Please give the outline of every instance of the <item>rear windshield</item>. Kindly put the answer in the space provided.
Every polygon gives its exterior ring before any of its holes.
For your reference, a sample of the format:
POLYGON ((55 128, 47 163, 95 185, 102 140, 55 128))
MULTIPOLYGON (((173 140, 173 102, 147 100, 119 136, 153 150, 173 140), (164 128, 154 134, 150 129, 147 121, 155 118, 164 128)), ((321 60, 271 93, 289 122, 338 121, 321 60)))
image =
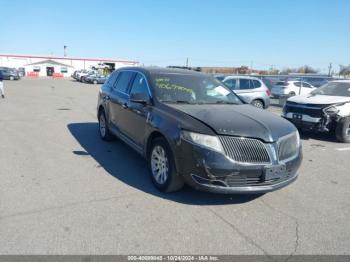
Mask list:
POLYGON ((154 88, 154 94, 159 101, 166 103, 176 103, 199 104, 220 104, 218 103, 227 104, 242 104, 241 100, 229 89, 224 84, 213 77, 205 75, 197 74, 165 73, 152 73, 151 76, 154 88))
POLYGON ((343 96, 350 97, 350 83, 344 82, 330 82, 310 93, 313 95, 319 95, 338 96, 343 96))

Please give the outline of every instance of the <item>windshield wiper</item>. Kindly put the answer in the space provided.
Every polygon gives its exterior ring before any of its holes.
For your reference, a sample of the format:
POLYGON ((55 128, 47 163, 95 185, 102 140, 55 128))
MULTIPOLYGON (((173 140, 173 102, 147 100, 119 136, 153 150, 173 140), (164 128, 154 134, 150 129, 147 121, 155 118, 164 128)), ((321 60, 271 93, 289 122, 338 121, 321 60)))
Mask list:
POLYGON ((182 100, 162 100, 163 103, 172 103, 187 104, 195 104, 190 102, 189 101, 183 100, 182 100))
POLYGON ((216 101, 215 104, 236 104, 238 103, 226 101, 220 100, 218 101, 216 101))

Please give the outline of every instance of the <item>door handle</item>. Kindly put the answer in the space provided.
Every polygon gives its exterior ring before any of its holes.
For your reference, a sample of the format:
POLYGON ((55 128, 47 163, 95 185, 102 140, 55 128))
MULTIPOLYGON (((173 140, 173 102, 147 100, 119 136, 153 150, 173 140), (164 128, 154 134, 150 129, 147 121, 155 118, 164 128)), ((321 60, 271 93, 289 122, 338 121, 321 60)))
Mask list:
POLYGON ((124 109, 127 109, 128 107, 129 106, 125 103, 123 103, 122 106, 124 109))

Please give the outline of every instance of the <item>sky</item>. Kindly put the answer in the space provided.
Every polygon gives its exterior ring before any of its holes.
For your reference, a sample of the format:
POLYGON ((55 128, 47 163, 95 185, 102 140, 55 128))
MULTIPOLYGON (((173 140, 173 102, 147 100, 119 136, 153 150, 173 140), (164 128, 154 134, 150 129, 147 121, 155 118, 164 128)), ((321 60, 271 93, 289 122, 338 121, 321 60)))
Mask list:
POLYGON ((190 66, 233 66, 247 65, 259 69, 295 67, 309 65, 326 73, 330 61, 336 71, 340 64, 350 65, 350 0, 342 0, 200 0, 116 0, 84 1, 74 0, 46 1, 38 0, 32 1, 20 0, 14 1, 0 0, 1 13, 0 34, 0 53, 44 55, 63 55, 63 46, 67 45, 68 56, 83 57, 117 58, 136 60, 145 65, 185 65, 187 57, 190 66))

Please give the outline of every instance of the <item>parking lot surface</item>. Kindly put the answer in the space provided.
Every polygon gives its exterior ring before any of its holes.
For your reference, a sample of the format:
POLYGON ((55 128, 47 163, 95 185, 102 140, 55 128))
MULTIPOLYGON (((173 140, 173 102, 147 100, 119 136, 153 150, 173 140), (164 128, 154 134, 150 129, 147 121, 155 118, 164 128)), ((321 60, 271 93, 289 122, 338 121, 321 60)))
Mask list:
MULTIPOLYGON (((302 138, 304 159, 298 180, 282 190, 260 196, 236 195, 219 195, 196 191, 187 187, 180 192, 168 194, 159 193, 152 185, 145 160, 127 146, 118 140, 111 143, 100 141, 96 117, 97 94, 99 86, 79 83, 69 79, 62 80, 42 79, 24 79, 19 81, 5 81, 7 97, 0 102, 0 254, 246 254, 350 254, 350 173, 349 169, 350 145, 338 143, 330 136, 305 134, 302 138)), ((280 108, 272 107, 268 110, 280 115, 280 108)))

